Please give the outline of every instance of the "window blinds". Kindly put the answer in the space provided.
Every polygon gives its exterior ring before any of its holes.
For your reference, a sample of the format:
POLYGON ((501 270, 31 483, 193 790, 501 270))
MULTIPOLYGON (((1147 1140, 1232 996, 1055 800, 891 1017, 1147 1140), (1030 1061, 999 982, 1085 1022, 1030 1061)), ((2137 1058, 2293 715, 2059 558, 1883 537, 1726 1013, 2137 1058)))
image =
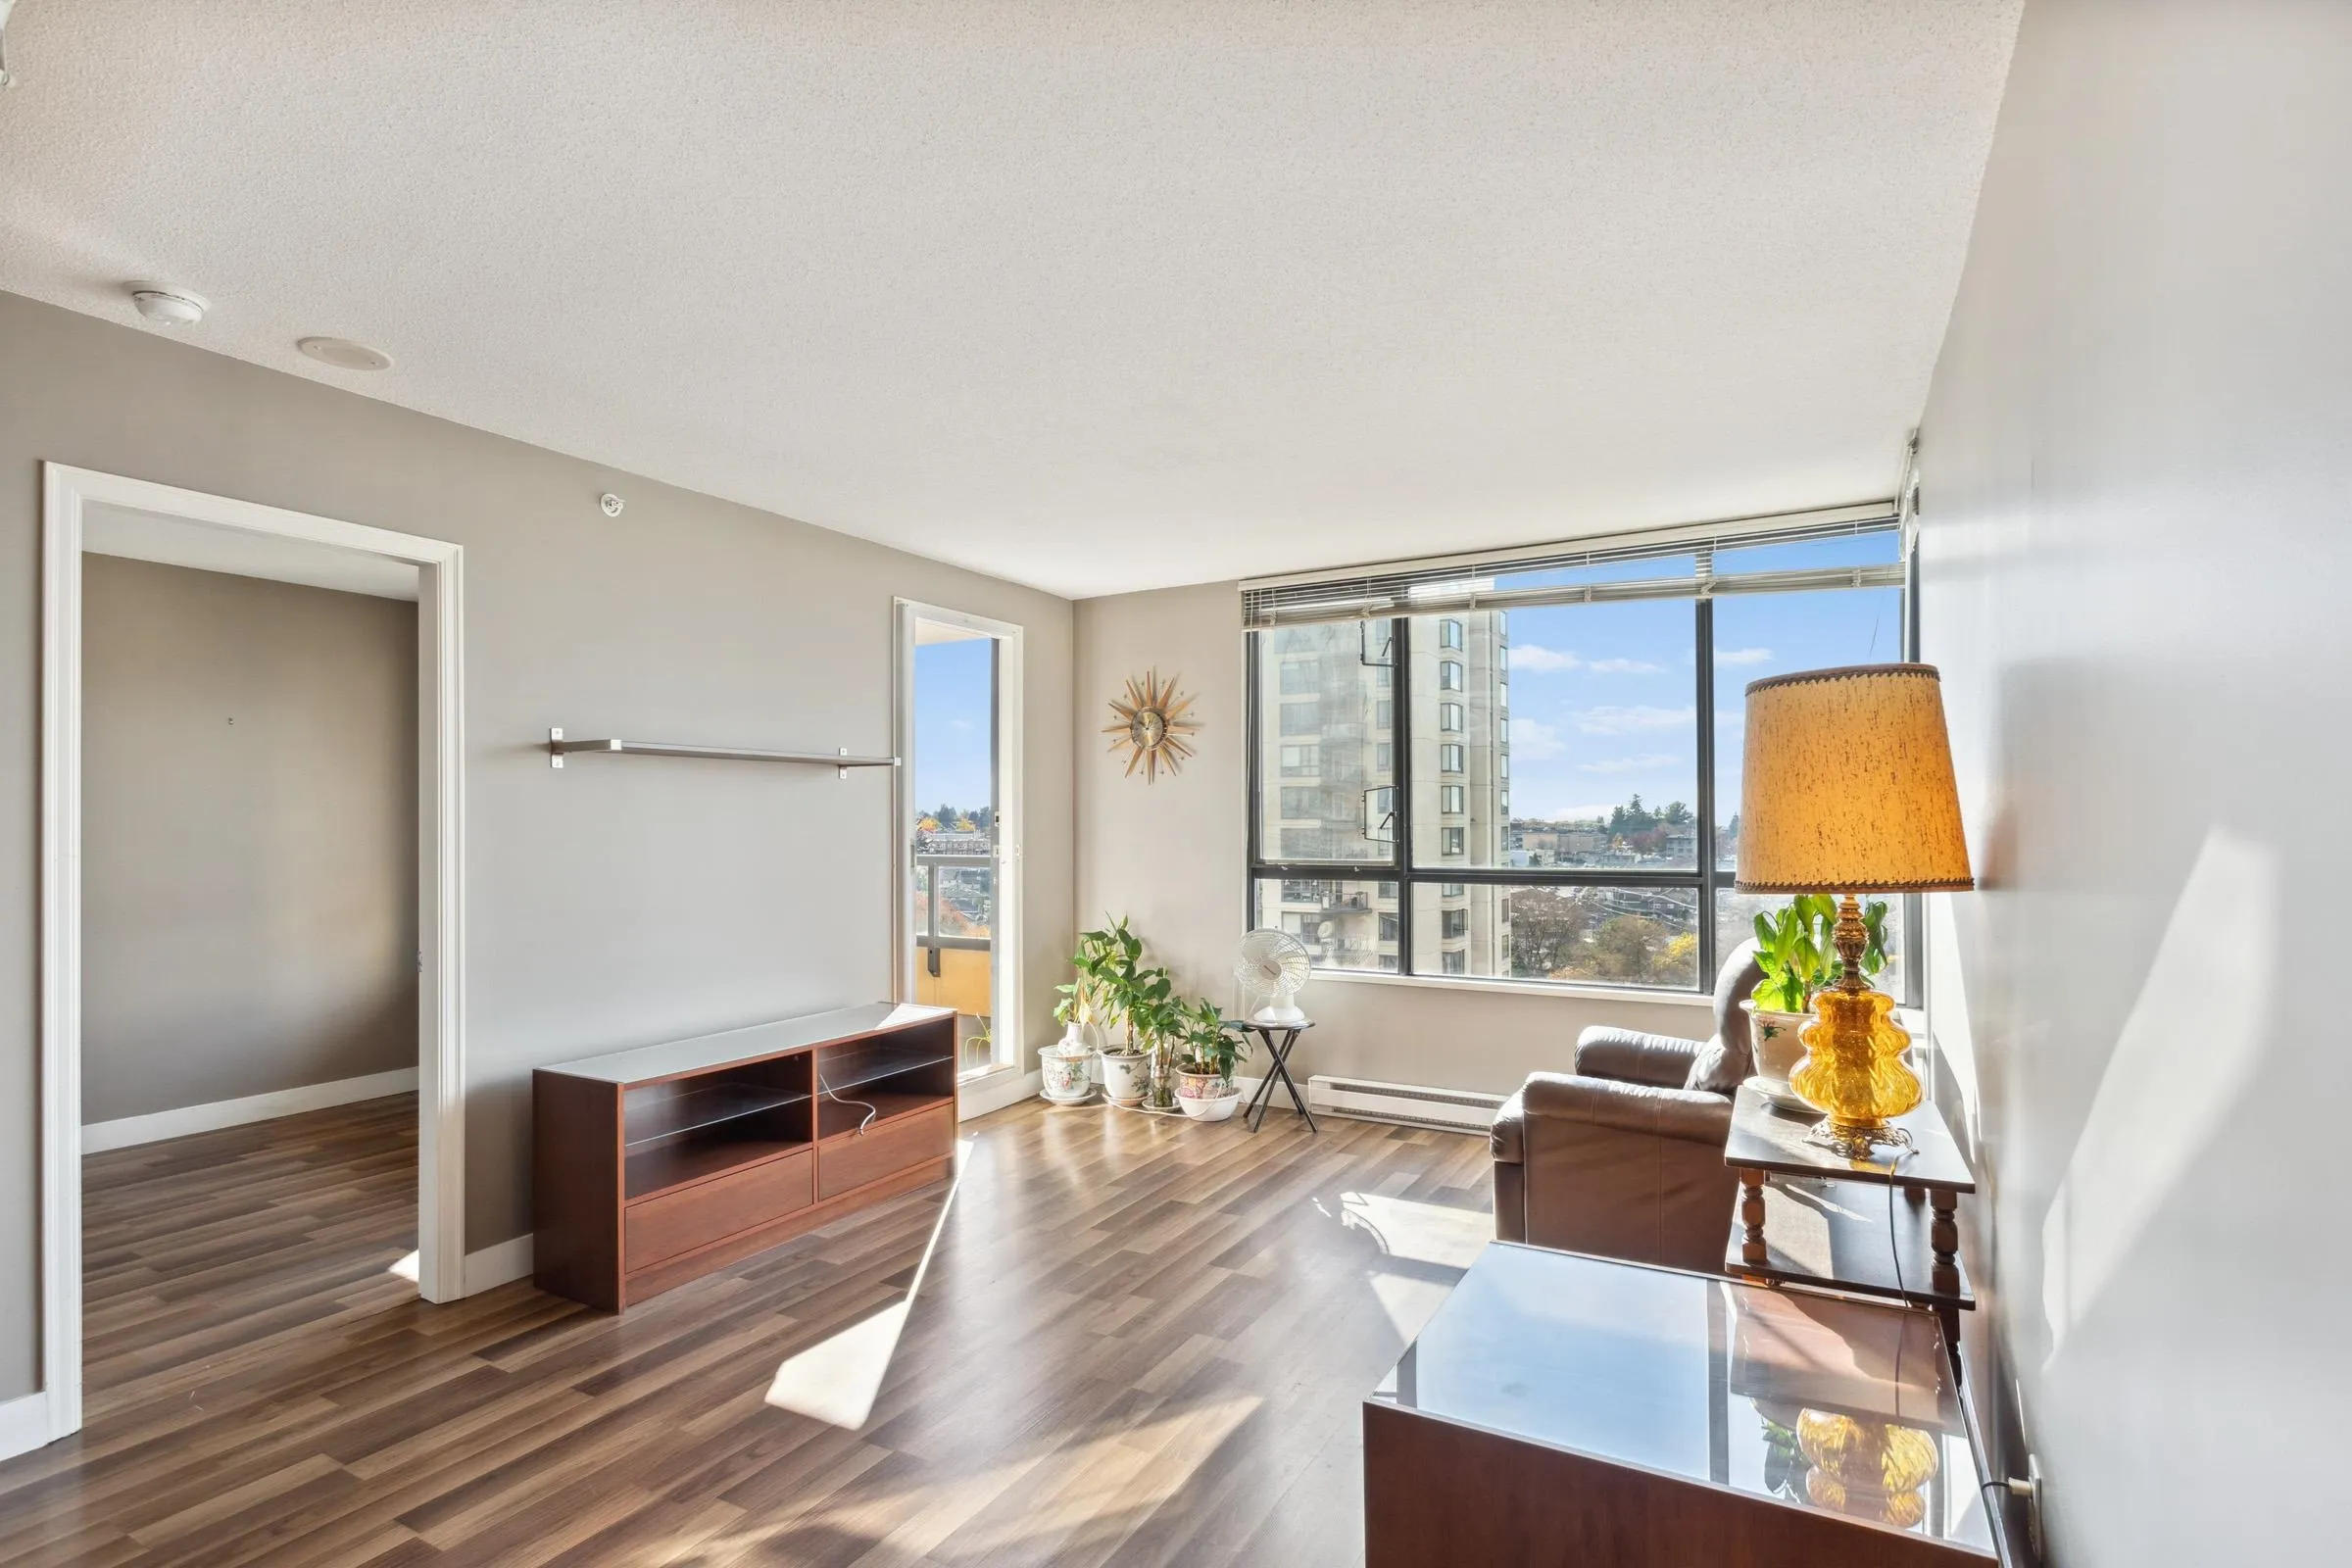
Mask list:
POLYGON ((1891 499, 1863 505, 1608 536, 1586 541, 1394 563, 1374 566, 1253 579, 1241 584, 1243 620, 1248 628, 1458 611, 1816 589, 1903 585, 1904 568, 1900 562, 1861 565, 1821 565, 1717 573, 1716 555, 1730 550, 1897 532, 1898 505, 1891 499), (1580 581, 1572 574, 1645 561, 1658 562, 1658 574, 1595 575, 1580 581), (1569 580, 1541 582, 1547 574, 1569 580))

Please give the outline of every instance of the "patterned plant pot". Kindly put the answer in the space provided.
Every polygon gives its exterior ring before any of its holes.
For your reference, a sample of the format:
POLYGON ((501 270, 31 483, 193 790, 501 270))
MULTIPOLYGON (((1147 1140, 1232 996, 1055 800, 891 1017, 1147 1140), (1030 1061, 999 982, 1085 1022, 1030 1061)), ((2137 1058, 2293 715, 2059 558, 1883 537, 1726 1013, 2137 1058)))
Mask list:
POLYGON ((1751 1000, 1740 1004, 1751 1016, 1751 1052, 1754 1073, 1786 1084, 1807 1050, 1798 1038, 1798 1031, 1811 1020, 1811 1014, 1776 1011, 1756 1007, 1751 1000))
POLYGON ((1144 1053, 1122 1054, 1105 1052, 1101 1057, 1105 1093, 1114 1104, 1132 1107, 1141 1103, 1150 1088, 1150 1055, 1144 1053))
POLYGON ((1084 1103, 1094 1097, 1093 1063, 1096 1054, 1080 1042, 1074 1047, 1066 1040, 1040 1053, 1044 1099, 1058 1104, 1084 1103))
POLYGON ((1192 1119, 1214 1122, 1230 1118, 1241 1103, 1241 1092, 1238 1085, 1225 1082, 1218 1074, 1178 1071, 1177 1100, 1184 1112, 1192 1119))

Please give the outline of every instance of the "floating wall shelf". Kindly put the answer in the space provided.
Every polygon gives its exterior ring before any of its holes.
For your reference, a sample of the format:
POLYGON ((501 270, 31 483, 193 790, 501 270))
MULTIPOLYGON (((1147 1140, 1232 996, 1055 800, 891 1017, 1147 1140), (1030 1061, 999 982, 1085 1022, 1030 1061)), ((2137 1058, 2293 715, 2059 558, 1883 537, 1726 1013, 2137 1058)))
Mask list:
POLYGON ((870 757, 850 755, 845 748, 835 754, 796 752, 602 738, 566 740, 561 728, 550 728, 548 742, 552 767, 562 768, 568 754, 635 755, 828 765, 836 767, 843 778, 852 767, 899 767, 902 760, 894 756, 870 757))

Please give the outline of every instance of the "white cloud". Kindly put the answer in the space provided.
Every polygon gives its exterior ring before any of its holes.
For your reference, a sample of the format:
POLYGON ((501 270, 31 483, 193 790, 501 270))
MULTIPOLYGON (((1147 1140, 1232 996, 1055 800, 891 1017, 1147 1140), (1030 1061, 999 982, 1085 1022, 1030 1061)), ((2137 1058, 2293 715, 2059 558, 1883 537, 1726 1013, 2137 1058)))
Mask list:
POLYGON ((1718 664, 1735 665, 1751 665, 1769 662, 1775 656, 1770 648, 1742 648, 1730 650, 1718 650, 1714 656, 1718 664))
POLYGON ((1586 660, 1571 651, 1551 649, 1532 644, 1523 644, 1512 647, 1508 658, 1513 673, 1545 673, 1581 670, 1597 674, 1642 674, 1658 672, 1662 666, 1647 662, 1625 658, 1586 660))
POLYGON ((1510 721, 1510 739, 1514 757, 1522 760, 1540 760, 1562 756, 1567 748, 1556 727, 1534 718, 1514 716, 1510 721))
POLYGON ((949 721, 950 730, 960 732, 971 732, 975 726, 973 721, 967 718, 956 718, 949 721))
POLYGON ((1580 770, 1600 773, 1623 773, 1664 766, 1679 760, 1676 757, 1666 754, 1641 754, 1579 764, 1580 770))
POLYGON ((1598 735, 1617 735, 1635 731, 1690 725, 1695 720, 1695 709, 1690 706, 1671 709, 1642 705, 1630 706, 1603 706, 1582 710, 1575 715, 1578 727, 1583 733, 1598 735))
POLYGON ((1546 820, 1557 822, 1581 822, 1596 820, 1605 822, 1612 808, 1610 804, 1574 805, 1558 808, 1548 814, 1546 820))

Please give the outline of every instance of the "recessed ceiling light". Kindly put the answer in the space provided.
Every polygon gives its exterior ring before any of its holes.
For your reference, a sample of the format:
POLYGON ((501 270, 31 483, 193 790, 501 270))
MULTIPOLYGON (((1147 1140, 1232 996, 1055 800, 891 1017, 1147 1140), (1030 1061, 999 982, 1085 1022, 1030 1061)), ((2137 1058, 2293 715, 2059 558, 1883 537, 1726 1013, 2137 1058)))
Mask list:
POLYGON ((342 369, 370 371, 388 368, 394 363, 389 356, 375 349, 348 340, 334 337, 311 336, 299 340, 296 346, 305 356, 342 369))
POLYGON ((127 291, 140 315, 157 324, 175 327, 196 324, 209 308, 209 302, 188 290, 150 281, 139 281, 127 284, 127 291))

